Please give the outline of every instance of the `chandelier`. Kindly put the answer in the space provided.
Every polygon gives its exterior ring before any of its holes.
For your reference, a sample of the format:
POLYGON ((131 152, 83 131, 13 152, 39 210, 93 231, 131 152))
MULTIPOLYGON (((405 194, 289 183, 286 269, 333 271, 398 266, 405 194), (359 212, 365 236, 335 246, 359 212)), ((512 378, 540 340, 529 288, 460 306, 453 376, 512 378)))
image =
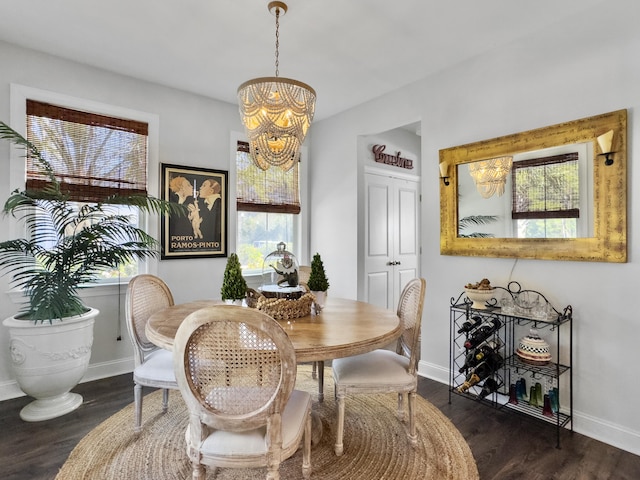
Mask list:
POLYGON ((244 125, 249 141, 249 152, 252 159, 259 168, 266 170, 272 166, 277 166, 287 171, 300 159, 300 149, 314 116, 316 95, 315 90, 306 84, 292 79, 279 77, 279 18, 287 12, 287 5, 279 1, 273 1, 268 4, 268 10, 276 16, 275 77, 263 77, 252 79, 240 85, 237 92, 241 119, 244 125))
POLYGON ((512 164, 512 156, 505 156, 482 161, 469 163, 469 172, 475 183, 478 191, 483 198, 489 198, 495 194, 499 196, 503 195, 505 190, 505 185, 507 176, 511 170, 512 164))

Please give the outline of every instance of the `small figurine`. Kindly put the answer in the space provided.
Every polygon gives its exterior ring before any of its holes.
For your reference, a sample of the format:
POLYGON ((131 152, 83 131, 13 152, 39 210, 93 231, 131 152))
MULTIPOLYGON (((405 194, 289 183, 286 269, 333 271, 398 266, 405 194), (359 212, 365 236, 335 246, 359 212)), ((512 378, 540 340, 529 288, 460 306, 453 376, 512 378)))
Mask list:
POLYGON ((278 270, 275 265, 271 265, 275 272, 283 278, 276 283, 280 286, 286 283, 289 287, 294 287, 298 286, 299 279, 298 272, 293 263, 292 259, 286 255, 282 258, 281 266, 282 264, 282 270, 278 270))

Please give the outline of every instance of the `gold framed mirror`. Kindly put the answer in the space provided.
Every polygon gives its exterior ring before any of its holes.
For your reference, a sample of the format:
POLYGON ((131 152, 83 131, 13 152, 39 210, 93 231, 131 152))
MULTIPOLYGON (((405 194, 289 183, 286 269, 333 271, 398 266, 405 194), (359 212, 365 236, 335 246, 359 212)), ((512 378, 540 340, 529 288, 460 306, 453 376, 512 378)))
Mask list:
MULTIPOLYGON (((622 263, 627 261, 627 110, 613 112, 465 145, 440 150, 441 175, 449 178, 440 182, 441 254, 452 255, 561 260, 615 262, 622 263), (543 159, 556 158, 558 148, 565 152, 563 158, 575 155, 579 159, 580 204, 571 209, 579 227, 573 229, 570 237, 523 238, 520 225, 515 223, 520 216, 515 205, 522 203, 518 188, 518 181, 514 172, 523 170, 521 161, 535 157, 538 165, 543 159), (461 210, 467 215, 460 199, 465 196, 463 187, 472 175, 476 175, 475 180, 478 192, 482 194, 468 203, 478 208, 489 204, 487 198, 497 204, 501 196, 499 213, 484 214, 480 211, 479 216, 494 220, 500 220, 513 235, 492 234, 469 236, 462 233, 460 221, 470 217, 461 217, 461 210), (499 169, 508 169, 510 175, 497 187, 487 188, 488 183, 495 181, 499 169), (482 185, 477 178, 478 165, 491 172, 482 185)), ((564 194, 568 198, 574 194, 564 194)))

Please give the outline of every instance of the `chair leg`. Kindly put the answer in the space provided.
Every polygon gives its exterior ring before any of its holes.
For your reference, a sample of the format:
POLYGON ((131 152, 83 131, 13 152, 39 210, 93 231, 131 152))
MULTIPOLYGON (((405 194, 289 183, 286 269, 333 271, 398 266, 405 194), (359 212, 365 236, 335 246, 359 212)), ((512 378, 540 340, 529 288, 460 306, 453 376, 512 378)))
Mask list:
POLYGON ((314 381, 317 377, 317 362, 313 362, 312 367, 312 379, 314 379, 314 381))
POLYGON ((415 400, 416 392, 410 392, 408 395, 409 424, 409 438, 410 442, 413 446, 417 446, 417 435, 415 421, 415 400))
POLYGON ((170 390, 165 388, 163 391, 162 411, 164 413, 165 413, 169 410, 168 409, 169 391, 170 390))
POLYGON ((137 434, 141 432, 142 428, 141 422, 142 412, 142 385, 136 384, 134 386, 134 433, 137 434))
POLYGON ((345 404, 345 399, 344 394, 338 394, 337 398, 338 404, 338 414, 337 425, 336 442, 334 448, 335 454, 340 457, 343 453, 343 440, 344 426, 345 404))
POLYGON ((324 361, 313 362, 315 366, 317 363, 318 369, 318 390, 319 388, 318 396, 318 400, 321 404, 324 400, 324 361))
POLYGON ((398 404, 396 416, 400 422, 404 422, 405 420, 404 405, 404 394, 402 393, 398 393, 398 404))
POLYGON ((275 466, 271 465, 268 466, 267 477, 266 475, 266 480, 280 480, 279 469, 279 461, 275 466))
POLYGON ((204 466, 196 462, 192 462, 192 480, 205 480, 206 476, 206 472, 204 466))
POLYGON ((311 412, 310 410, 305 424, 304 437, 302 470, 303 478, 307 479, 310 478, 311 472, 311 465, 310 460, 311 448, 312 426, 312 421, 311 412))

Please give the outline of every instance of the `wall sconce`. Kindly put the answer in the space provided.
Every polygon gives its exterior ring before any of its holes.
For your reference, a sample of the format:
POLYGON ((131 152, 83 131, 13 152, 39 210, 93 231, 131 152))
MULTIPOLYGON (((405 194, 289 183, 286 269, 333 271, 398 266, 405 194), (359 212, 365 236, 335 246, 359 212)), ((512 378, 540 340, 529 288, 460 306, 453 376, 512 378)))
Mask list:
POLYGON ((449 183, 448 168, 448 161, 444 161, 439 164, 440 173, 440 177, 442 180, 445 186, 449 186, 450 182, 449 183))
POLYGON ((605 156, 605 165, 609 166, 614 163, 613 159, 613 155, 615 152, 611 150, 613 142, 614 131, 611 130, 597 137, 597 141, 602 153, 597 156, 605 156))

